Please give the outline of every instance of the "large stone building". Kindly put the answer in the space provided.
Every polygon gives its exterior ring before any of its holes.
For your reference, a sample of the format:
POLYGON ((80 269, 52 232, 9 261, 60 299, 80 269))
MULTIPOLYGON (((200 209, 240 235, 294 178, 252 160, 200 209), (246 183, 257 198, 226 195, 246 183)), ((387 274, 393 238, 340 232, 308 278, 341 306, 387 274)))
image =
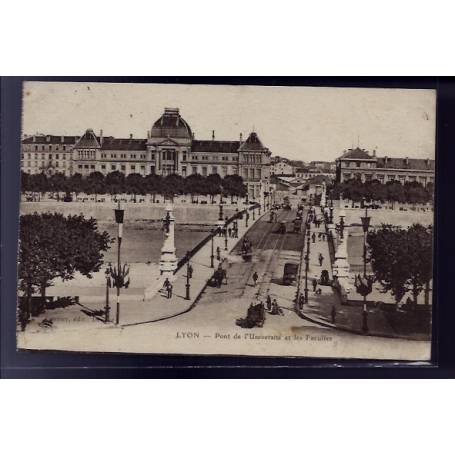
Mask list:
POLYGON ((217 173, 222 177, 235 174, 241 175, 248 189, 249 198, 260 199, 269 188, 270 168, 270 151, 264 146, 255 132, 251 133, 244 142, 241 136, 238 141, 217 141, 213 131, 211 140, 196 140, 189 125, 181 116, 178 108, 166 108, 163 114, 147 133, 147 139, 138 139, 131 137, 122 139, 104 136, 102 130, 97 136, 93 130, 89 129, 81 136, 51 136, 39 135, 25 137, 22 143, 21 169, 28 173, 37 173, 44 172, 49 174, 61 172, 68 176, 78 172, 84 176, 96 171, 106 174, 115 171, 119 171, 125 174, 138 173, 142 175, 155 174, 166 176, 174 173, 185 177, 191 174, 200 174, 204 176, 217 173))
POLYGON ((382 183, 386 183, 389 181, 398 181, 402 183, 409 182, 418 182, 425 186, 429 183, 434 183, 435 165, 435 161, 430 159, 403 158, 377 157, 376 152, 370 153, 364 149, 357 148, 346 150, 341 157, 336 160, 336 180, 341 183, 348 180, 357 178, 363 182, 371 180, 377 180, 382 183))

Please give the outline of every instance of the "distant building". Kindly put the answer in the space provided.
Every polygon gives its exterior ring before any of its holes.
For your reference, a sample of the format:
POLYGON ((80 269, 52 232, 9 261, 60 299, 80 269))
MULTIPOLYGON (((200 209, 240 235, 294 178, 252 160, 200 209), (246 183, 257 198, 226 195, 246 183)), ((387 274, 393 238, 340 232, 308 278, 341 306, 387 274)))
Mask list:
POLYGON ((73 171, 72 150, 77 138, 74 136, 62 136, 44 135, 26 136, 22 142, 21 159, 21 169, 31 174, 40 173, 44 173, 48 176, 58 172, 68 176, 72 175, 73 171))
POLYGON ((270 165, 270 151, 264 146, 255 132, 251 133, 244 142, 241 135, 239 141, 223 141, 215 140, 215 134, 213 130, 211 140, 196 140, 190 126, 181 116, 178 108, 165 108, 163 115, 153 123, 152 127, 147 133, 147 138, 116 138, 103 135, 103 130, 97 136, 92 129, 87 129, 83 136, 60 136, 38 135, 25 137, 22 142, 21 170, 32 174, 44 172, 51 174, 61 172, 68 176, 77 173, 86 176, 93 172, 100 172, 105 175, 111 172, 120 171, 126 175, 137 173, 145 176, 151 174, 165 175, 176 174, 185 177, 192 174, 200 174, 204 176, 218 173, 221 177, 237 174, 243 177, 250 199, 260 199, 269 189, 270 165))
POLYGON ((434 183, 435 165, 435 161, 430 159, 403 158, 377 157, 376 152, 370 153, 364 149, 356 148, 345 151, 342 156, 336 160, 336 181, 341 183, 351 179, 358 179, 363 182, 373 180, 377 180, 382 183, 386 183, 389 181, 398 181, 402 183, 409 182, 418 182, 425 186, 429 183, 434 183))
POLYGON ((270 166, 270 174, 273 175, 285 175, 290 176, 294 175, 295 171, 295 167, 291 164, 290 164, 288 160, 282 159, 278 161, 272 162, 270 166))
POLYGON ((333 171, 329 169, 324 169, 313 167, 314 168, 308 167, 304 167, 306 168, 297 168, 295 173, 296 177, 307 180, 315 177, 322 176, 326 177, 332 180, 336 179, 335 178, 335 171, 333 171))

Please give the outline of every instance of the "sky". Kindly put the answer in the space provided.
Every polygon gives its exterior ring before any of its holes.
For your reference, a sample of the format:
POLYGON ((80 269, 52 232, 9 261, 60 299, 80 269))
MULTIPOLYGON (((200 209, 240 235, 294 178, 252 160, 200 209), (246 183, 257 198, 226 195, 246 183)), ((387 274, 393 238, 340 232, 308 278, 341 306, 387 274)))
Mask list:
POLYGON ((273 154, 296 160, 334 160, 346 149, 359 146, 371 151, 375 148, 378 156, 401 157, 434 158, 435 142, 436 91, 430 90, 256 86, 160 84, 142 84, 51 82, 25 82, 23 92, 23 111, 22 130, 24 134, 82 135, 86 129, 91 128, 98 133, 101 128, 105 136, 147 138, 147 132, 167 107, 178 107, 182 116, 189 124, 198 139, 211 139, 213 129, 217 140, 238 140, 240 132, 244 139, 253 129, 273 154))

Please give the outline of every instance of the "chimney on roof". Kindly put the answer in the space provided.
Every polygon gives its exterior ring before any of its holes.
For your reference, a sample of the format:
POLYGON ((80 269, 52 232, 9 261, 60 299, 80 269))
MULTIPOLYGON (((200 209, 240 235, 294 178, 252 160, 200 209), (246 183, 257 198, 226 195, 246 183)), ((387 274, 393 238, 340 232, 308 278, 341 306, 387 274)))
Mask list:
POLYGON ((215 140, 215 130, 212 130, 212 140, 215 140))
POLYGON ((133 135, 134 134, 130 133, 129 138, 132 139, 133 139, 133 135))
POLYGON ((64 137, 62 134, 61 139, 61 143, 64 143, 64 137))
POLYGON ((405 159, 405 165, 407 166, 409 163, 409 159, 407 156, 405 159))
POLYGON ((429 167, 430 167, 430 159, 428 158, 424 161, 426 161, 426 166, 429 167))
POLYGON ((37 136, 33 135, 33 142, 36 142, 36 137, 37 136))
POLYGON ((100 129, 99 138, 100 146, 104 145, 103 144, 104 137, 103 136, 103 131, 104 130, 100 129))
POLYGON ((46 142, 50 142, 50 137, 48 134, 46 137, 46 142))
POLYGON ((376 158, 376 149, 373 149, 373 158, 376 158))
POLYGON ((147 130, 147 139, 149 140, 151 136, 150 135, 150 130, 147 130))
POLYGON ((384 162, 386 165, 388 161, 388 157, 386 155, 384 158, 384 162))
POLYGON ((243 141, 243 136, 241 132, 240 131, 239 139, 241 145, 243 141))

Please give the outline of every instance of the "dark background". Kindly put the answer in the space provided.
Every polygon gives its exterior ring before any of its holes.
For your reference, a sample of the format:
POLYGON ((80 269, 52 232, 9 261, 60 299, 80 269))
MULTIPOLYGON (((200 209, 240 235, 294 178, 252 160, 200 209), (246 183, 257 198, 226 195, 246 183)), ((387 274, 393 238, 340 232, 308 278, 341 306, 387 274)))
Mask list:
POLYGON ((0 375, 5 378, 46 378, 50 377, 77 378, 128 378, 145 377, 168 378, 184 377, 191 378, 447 378, 455 378, 455 331, 451 327, 455 317, 451 279, 451 260, 454 256, 454 248, 450 234, 454 227, 454 214, 455 206, 452 202, 455 184, 455 179, 450 179, 451 170, 455 168, 455 78, 443 77, 312 77, 308 78, 242 77, 23 77, 1 77, 1 115, 0 119, 1 139, 1 236, 0 375), (16 351, 16 286, 17 244, 20 192, 21 86, 23 80, 158 83, 190 83, 360 87, 405 88, 429 88, 437 90, 436 182, 435 213, 435 240, 433 310, 433 342, 431 363, 309 359, 295 358, 220 356, 155 355, 69 353, 38 351, 16 351))

